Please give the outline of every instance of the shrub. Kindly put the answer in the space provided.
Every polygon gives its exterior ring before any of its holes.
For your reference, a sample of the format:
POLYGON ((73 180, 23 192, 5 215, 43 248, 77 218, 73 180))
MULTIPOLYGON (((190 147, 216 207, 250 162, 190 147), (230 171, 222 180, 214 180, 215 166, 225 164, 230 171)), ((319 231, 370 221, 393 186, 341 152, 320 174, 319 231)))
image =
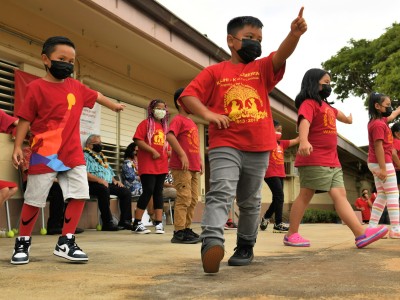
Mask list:
POLYGON ((340 220, 336 212, 334 211, 318 209, 307 209, 303 217, 302 222, 305 223, 338 223, 340 220))

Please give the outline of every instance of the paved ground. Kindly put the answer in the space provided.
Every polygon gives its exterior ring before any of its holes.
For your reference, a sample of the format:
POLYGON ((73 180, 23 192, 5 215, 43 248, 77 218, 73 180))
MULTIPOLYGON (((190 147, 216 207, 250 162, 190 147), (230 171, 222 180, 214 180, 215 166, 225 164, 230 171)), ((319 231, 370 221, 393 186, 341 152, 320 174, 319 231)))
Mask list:
MULTIPOLYGON (((232 254, 236 239, 235 231, 226 231, 226 253, 218 274, 211 275, 203 273, 200 261, 200 245, 183 245, 170 243, 172 227, 168 226, 166 235, 136 235, 126 231, 105 233, 89 230, 77 236, 77 242, 89 256, 90 261, 86 264, 73 264, 52 255, 57 236, 34 236, 31 251, 31 261, 28 265, 13 266, 9 262, 15 239, 0 238, 0 299, 192 299, 383 299, 400 299, 400 241, 389 239, 381 240, 364 249, 356 249, 351 232, 346 226, 338 224, 307 224, 301 226, 301 233, 312 241, 311 248, 296 248, 282 246, 282 234, 273 234, 270 227, 266 232, 260 232, 255 251, 255 259, 252 265, 243 267, 229 267, 226 262, 232 254)), ((195 224, 194 229, 199 232, 199 225, 195 224)))

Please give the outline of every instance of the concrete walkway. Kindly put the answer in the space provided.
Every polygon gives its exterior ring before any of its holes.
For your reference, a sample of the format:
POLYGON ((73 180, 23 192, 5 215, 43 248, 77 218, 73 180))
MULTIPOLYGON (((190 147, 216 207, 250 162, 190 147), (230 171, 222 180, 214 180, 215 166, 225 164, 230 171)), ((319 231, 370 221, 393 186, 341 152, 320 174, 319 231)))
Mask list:
MULTIPOLYGON (((89 255, 89 262, 85 264, 74 264, 52 255, 57 237, 34 235, 30 263, 21 267, 9 264, 15 239, 4 238, 0 239, 0 299, 261 299, 400 299, 400 240, 383 239, 363 249, 356 249, 351 231, 346 226, 338 224, 306 224, 301 226, 301 234, 310 239, 312 244, 310 248, 296 248, 283 246, 282 242, 283 234, 272 233, 271 227, 264 232, 260 232, 255 250, 255 259, 250 266, 240 267, 228 267, 227 260, 232 255, 236 239, 235 231, 226 231, 226 252, 219 273, 210 275, 203 273, 200 258, 200 244, 192 245, 170 244, 172 226, 167 226, 167 233, 163 235, 150 234, 146 235, 137 235, 127 231, 113 232, 100 232, 89 230, 77 236, 78 245, 89 255)), ((200 232, 199 224, 195 224, 194 231, 200 232)))

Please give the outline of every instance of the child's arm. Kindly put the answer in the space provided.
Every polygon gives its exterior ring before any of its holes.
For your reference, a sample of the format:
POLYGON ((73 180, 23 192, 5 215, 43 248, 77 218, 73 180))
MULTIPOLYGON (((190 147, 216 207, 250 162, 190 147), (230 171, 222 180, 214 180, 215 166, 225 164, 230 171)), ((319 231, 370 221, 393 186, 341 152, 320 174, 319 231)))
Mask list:
POLYGON ((308 120, 304 118, 302 118, 299 125, 299 147, 298 151, 299 155, 305 156, 309 156, 313 150, 313 146, 309 143, 308 138, 310 124, 308 120))
POLYGON ((379 170, 373 171, 373 172, 380 180, 385 181, 387 177, 385 160, 385 156, 383 146, 383 141, 381 140, 377 140, 375 141, 374 142, 375 153, 379 166, 379 170))
POLYGON ((182 170, 187 171, 189 167, 189 162, 186 154, 182 147, 180 145, 174 134, 171 132, 169 132, 166 138, 169 143, 174 151, 176 152, 178 156, 181 161, 182 165, 182 170))
POLYGON ((387 117, 387 122, 389 123, 399 116, 400 114, 400 106, 396 108, 397 109, 393 111, 389 117, 387 117))
POLYGON ((307 30, 307 25, 305 20, 303 17, 303 13, 304 7, 301 8, 297 17, 291 24, 291 30, 288 35, 283 41, 274 55, 272 59, 274 71, 274 73, 278 72, 282 67, 285 63, 287 59, 294 51, 298 43, 300 38, 307 30))
POLYGON ((138 146, 141 150, 151 153, 153 157, 153 160, 158 159, 161 155, 153 148, 144 141, 143 140, 135 139, 134 140, 134 141, 138 146))
POLYGON ((112 101, 108 98, 99 92, 98 93, 98 99, 95 101, 102 105, 116 112, 118 112, 122 111, 125 107, 125 105, 120 103, 117 103, 112 101))
POLYGON ((394 148, 392 148, 392 159, 395 166, 395 167, 400 168, 400 160, 397 154, 397 150, 394 148))
POLYGON ((352 115, 351 113, 349 114, 351 115, 347 116, 342 112, 339 110, 338 109, 337 120, 339 121, 346 124, 352 124, 352 115))
POLYGON ((16 136, 14 144, 14 148, 12 156, 12 162, 14 167, 18 169, 18 166, 24 161, 24 157, 22 149, 22 145, 25 138, 29 130, 30 124, 30 122, 24 119, 20 119, 17 126, 16 136))
POLYGON ((200 117, 209 122, 216 123, 219 129, 223 128, 225 129, 229 127, 229 124, 230 120, 228 116, 217 114, 213 112, 210 111, 198 98, 191 96, 185 96, 181 98, 181 100, 184 105, 190 112, 191 113, 200 117))
POLYGON ((287 147, 291 147, 295 145, 299 144, 300 139, 299 136, 294 139, 289 140, 289 146, 287 147))

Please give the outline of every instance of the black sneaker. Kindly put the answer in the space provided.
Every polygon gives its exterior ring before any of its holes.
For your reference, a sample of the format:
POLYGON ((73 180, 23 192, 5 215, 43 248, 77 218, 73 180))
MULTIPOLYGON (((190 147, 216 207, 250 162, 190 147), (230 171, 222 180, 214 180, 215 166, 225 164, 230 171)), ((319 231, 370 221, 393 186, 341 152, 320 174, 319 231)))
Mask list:
POLYGON ((75 236, 71 234, 67 234, 66 236, 60 236, 58 242, 55 247, 53 254, 60 257, 73 261, 83 262, 87 262, 88 261, 88 257, 78 246, 75 242, 75 236))
POLYGON ((151 232, 149 229, 147 229, 141 222, 137 224, 135 226, 135 223, 132 227, 132 233, 143 234, 147 234, 151 232))
POLYGON ((266 230, 269 223, 269 219, 267 218, 262 217, 260 225, 260 229, 263 231, 265 231, 266 230))
POLYGON ((246 245, 240 246, 239 245, 234 249, 235 253, 229 258, 228 263, 229 266, 242 266, 249 265, 253 259, 254 257, 253 250, 253 246, 244 246, 246 245))
POLYGON ((190 228, 186 228, 185 231, 188 236, 191 236, 199 240, 200 242, 200 235, 196 233, 190 228))
POLYGON ((289 225, 288 227, 285 223, 281 222, 281 223, 277 225, 278 224, 274 224, 273 231, 275 233, 287 233, 289 229, 289 225))
POLYGON ((31 237, 27 238, 28 237, 17 237, 15 243, 15 245, 13 253, 11 260, 11 264, 25 264, 29 263, 29 254, 31 243, 31 237))
POLYGON ((171 243, 190 244, 194 244, 199 242, 199 239, 194 237, 195 236, 188 235, 186 230, 177 230, 179 231, 174 231, 173 238, 172 236, 171 243))

